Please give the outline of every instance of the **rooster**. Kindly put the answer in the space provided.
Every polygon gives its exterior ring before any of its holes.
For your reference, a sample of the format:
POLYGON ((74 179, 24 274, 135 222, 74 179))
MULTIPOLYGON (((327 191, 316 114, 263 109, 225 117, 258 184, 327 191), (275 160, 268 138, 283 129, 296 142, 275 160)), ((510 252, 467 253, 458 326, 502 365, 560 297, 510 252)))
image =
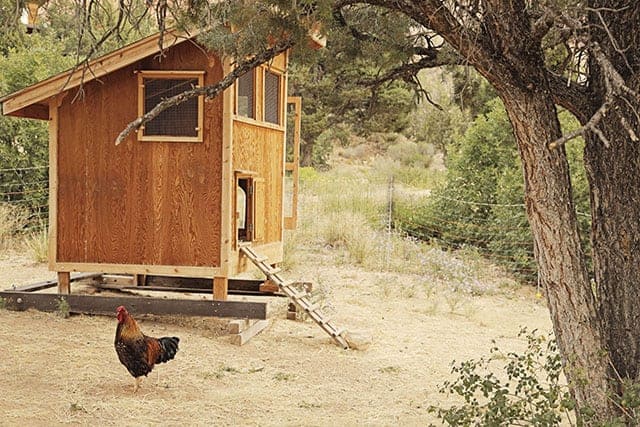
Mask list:
POLYGON ((166 362, 174 358, 178 350, 179 337, 169 337, 155 338, 147 336, 142 333, 135 320, 128 312, 124 306, 119 306, 116 310, 118 323, 115 338, 115 349, 120 361, 127 369, 131 375, 135 378, 134 393, 138 390, 143 376, 147 376, 152 370, 155 364, 166 362))

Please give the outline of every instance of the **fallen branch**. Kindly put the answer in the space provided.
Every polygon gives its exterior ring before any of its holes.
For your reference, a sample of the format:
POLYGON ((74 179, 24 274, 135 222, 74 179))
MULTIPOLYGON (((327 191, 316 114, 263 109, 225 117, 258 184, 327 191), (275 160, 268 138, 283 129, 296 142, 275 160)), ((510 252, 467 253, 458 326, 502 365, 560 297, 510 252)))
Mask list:
POLYGON ((203 95, 210 99, 213 98, 232 85, 237 78, 254 68, 274 58, 294 45, 293 39, 289 38, 280 41, 271 47, 260 53, 248 59, 242 61, 228 74, 221 80, 215 84, 207 86, 194 88, 164 100, 159 103, 152 109, 128 124, 122 132, 116 137, 115 144, 118 145, 133 132, 136 131, 145 124, 155 118, 163 111, 170 107, 178 105, 191 98, 203 95))

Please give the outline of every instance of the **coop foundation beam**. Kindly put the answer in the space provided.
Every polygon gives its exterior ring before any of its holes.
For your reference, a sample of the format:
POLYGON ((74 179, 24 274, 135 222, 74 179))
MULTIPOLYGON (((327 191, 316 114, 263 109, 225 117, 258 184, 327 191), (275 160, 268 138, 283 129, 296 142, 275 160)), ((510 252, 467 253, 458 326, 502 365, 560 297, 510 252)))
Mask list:
MULTIPOLYGON (((54 287, 58 285, 58 280, 56 279, 27 284, 20 286, 14 286, 5 290, 10 291, 16 291, 33 292, 54 287)), ((74 282, 82 280, 93 279, 101 277, 103 275, 100 273, 88 273, 84 274, 72 275, 69 282, 74 282)))
POLYGON ((74 313, 109 315, 113 315, 118 305, 125 305, 131 314, 177 315, 266 319, 267 313, 266 303, 237 301, 212 301, 165 299, 157 299, 145 297, 110 297, 87 295, 75 295, 41 294, 30 292, 21 292, 7 291, 0 293, 0 297, 4 300, 6 308, 19 311, 26 310, 32 308, 42 311, 53 312, 58 311, 60 302, 63 298, 69 306, 69 312, 74 313))
POLYGON ((245 320, 240 320, 236 321, 232 321, 229 326, 229 330, 231 338, 231 343, 235 345, 241 346, 247 343, 252 338, 264 330, 269 324, 269 320, 261 320, 253 322, 245 320))

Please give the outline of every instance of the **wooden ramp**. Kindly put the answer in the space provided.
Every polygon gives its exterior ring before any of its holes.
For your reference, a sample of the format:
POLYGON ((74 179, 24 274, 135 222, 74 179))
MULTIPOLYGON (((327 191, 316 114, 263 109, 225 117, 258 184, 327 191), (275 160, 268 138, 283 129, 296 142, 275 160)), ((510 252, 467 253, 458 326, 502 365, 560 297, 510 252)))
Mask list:
POLYGON ((276 268, 272 268, 267 262, 267 257, 261 256, 248 246, 244 246, 239 249, 249 259, 286 295, 317 324, 328 334, 331 336, 334 341, 344 349, 348 349, 349 345, 343 335, 346 330, 335 326, 331 323, 330 319, 323 314, 317 304, 313 304, 309 298, 309 294, 305 291, 301 291, 292 286, 292 284, 284 281, 278 274, 280 270, 276 268))

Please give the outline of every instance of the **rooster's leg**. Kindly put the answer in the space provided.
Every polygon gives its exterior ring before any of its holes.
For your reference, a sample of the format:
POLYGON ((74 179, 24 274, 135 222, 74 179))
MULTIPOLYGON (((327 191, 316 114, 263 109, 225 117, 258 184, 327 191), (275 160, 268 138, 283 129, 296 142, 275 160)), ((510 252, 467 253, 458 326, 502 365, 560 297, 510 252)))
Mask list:
POLYGON ((141 377, 136 377, 135 379, 135 383, 133 392, 136 393, 139 388, 143 378, 141 377))

